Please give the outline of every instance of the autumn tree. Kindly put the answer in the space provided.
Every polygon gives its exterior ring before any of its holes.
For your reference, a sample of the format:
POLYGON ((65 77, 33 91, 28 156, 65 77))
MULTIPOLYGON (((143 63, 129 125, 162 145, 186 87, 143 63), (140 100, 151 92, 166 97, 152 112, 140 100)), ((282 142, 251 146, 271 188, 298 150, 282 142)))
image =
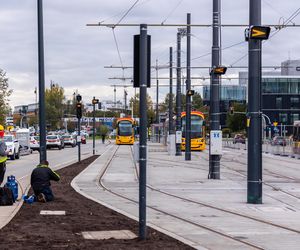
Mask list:
POLYGON ((9 113, 10 109, 8 102, 9 101, 8 97, 12 94, 12 90, 10 88, 9 90, 8 78, 6 77, 6 73, 4 70, 0 69, 0 124, 2 124, 2 126, 5 122, 5 118, 8 113, 9 113))
MULTIPOLYGON (((146 100, 147 106, 147 112, 148 122, 148 126, 154 121, 155 113, 153 107, 153 103, 151 98, 147 93, 147 102, 146 100)), ((139 93, 138 92, 135 96, 130 99, 129 104, 130 106, 133 110, 134 115, 140 117, 139 107, 139 103, 140 99, 139 93)))
POLYGON ((48 87, 45 92, 45 96, 46 120, 47 125, 49 125, 51 129, 56 129, 60 128, 62 124, 62 120, 64 113, 64 104, 65 98, 64 93, 64 89, 57 84, 51 84, 49 89, 48 87))

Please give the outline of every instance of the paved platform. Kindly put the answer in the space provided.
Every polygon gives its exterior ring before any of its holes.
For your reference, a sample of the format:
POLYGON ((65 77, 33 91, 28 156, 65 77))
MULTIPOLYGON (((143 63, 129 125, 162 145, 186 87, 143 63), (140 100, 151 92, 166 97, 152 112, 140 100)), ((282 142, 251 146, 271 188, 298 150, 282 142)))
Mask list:
MULTIPOLYGON (((245 154, 233 151, 225 151, 222 160, 221 180, 207 180, 208 165, 206 152, 193 153, 192 160, 188 162, 184 160, 184 156, 169 156, 164 148, 159 144, 149 143, 149 158, 147 168, 147 183, 154 189, 147 189, 147 225, 166 233, 198 249, 251 249, 255 248, 268 249, 299 249, 300 243, 300 199, 300 190, 299 186, 300 172, 296 175, 299 162, 295 159, 290 159, 286 162, 279 158, 274 157, 264 158, 264 164, 271 173, 270 169, 274 164, 274 171, 290 172, 295 178, 294 180, 281 179, 280 174, 265 176, 271 186, 264 185, 263 205, 246 204, 247 190, 247 185, 245 177, 246 166, 240 163, 244 161, 245 154), (243 214, 258 219, 281 225, 281 228, 236 215, 243 214), (273 186, 294 194, 291 196, 279 191, 273 186), (166 195, 166 193, 183 197, 182 199, 166 195), (188 202, 190 199, 199 203, 188 202), (221 210, 229 210, 229 213, 221 210), (292 230, 283 229, 287 227, 292 230)), ((116 154, 112 159, 113 152, 117 150, 117 146, 112 145, 109 149, 91 165, 73 180, 72 185, 78 192, 93 200, 136 220, 138 219, 138 204, 133 201, 138 201, 138 182, 130 146, 120 146, 116 154), (99 184, 99 179, 103 173, 102 183, 107 189, 130 198, 131 201, 112 194, 104 189, 99 184), (110 163, 109 169, 105 170, 107 163, 110 163)))

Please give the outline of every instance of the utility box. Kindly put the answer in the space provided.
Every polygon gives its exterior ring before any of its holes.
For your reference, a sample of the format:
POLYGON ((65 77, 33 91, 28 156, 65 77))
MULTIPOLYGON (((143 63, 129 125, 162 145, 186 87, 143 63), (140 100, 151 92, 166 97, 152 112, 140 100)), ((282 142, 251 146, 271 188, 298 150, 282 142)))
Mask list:
POLYGON ((210 154, 213 155, 222 155, 222 131, 220 130, 211 130, 210 133, 210 154))
POLYGON ((168 136, 167 143, 167 147, 169 155, 175 155, 176 153, 176 145, 175 134, 169 134, 168 136))
POLYGON ((19 129, 16 133, 16 138, 18 141, 20 145, 20 153, 24 155, 25 154, 30 154, 32 152, 30 148, 30 130, 28 129, 19 129))

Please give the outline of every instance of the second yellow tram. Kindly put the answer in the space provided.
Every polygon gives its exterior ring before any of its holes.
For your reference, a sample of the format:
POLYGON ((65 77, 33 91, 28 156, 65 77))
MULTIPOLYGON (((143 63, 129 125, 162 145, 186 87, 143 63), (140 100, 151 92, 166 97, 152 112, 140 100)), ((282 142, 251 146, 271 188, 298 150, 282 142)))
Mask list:
MULTIPOLYGON (((205 133, 205 118, 203 113, 198 111, 192 111, 191 114, 191 150, 196 151, 200 151, 205 150, 206 146, 205 133)), ((182 126, 182 137, 181 150, 185 150, 185 143, 186 116, 186 112, 182 112, 181 116, 182 126)))
POLYGON ((119 145, 133 145, 135 140, 134 131, 134 125, 135 123, 133 119, 129 118, 120 118, 117 120, 116 127, 116 144, 119 145))

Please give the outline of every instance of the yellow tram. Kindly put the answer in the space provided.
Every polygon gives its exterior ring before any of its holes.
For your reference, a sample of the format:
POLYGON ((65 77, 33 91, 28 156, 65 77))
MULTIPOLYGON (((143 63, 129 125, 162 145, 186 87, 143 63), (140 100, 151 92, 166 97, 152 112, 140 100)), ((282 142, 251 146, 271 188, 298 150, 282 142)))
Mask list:
POLYGON ((132 118, 119 118, 118 120, 117 118, 116 129, 116 144, 119 145, 124 145, 122 144, 129 145, 133 145, 135 140, 134 131, 135 122, 134 121, 132 118))
POLYGON ((296 154, 300 155, 300 121, 294 121, 293 128, 293 137, 292 150, 294 154, 296 154))
MULTIPOLYGON (((198 111, 192 111, 191 114, 191 150, 194 151, 200 151, 205 150, 206 146, 205 133, 205 118, 203 113, 198 111)), ((182 137, 181 150, 185 151, 185 144, 186 144, 185 140, 186 116, 186 112, 182 112, 181 116, 182 126, 182 137)))

